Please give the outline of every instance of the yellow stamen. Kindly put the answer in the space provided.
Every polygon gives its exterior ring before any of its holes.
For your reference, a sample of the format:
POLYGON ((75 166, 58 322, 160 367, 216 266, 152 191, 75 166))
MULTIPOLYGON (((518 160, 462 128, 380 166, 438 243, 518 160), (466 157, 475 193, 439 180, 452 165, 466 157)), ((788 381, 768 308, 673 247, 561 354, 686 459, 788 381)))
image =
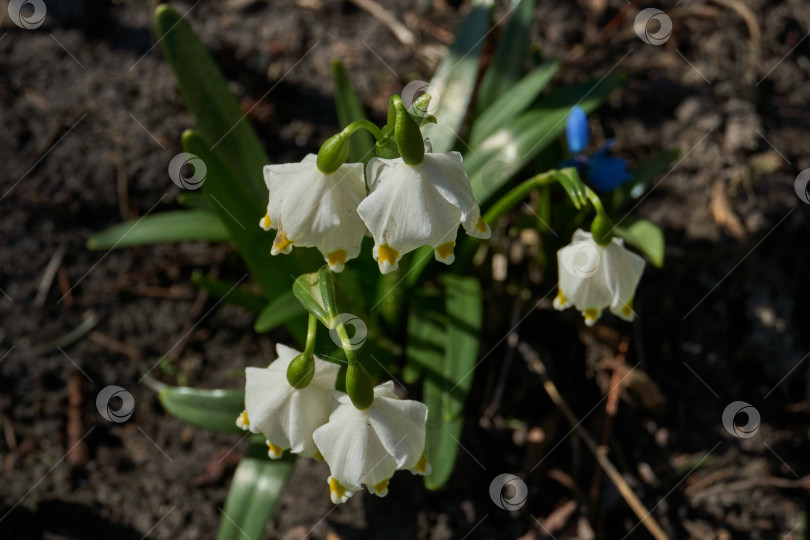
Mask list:
POLYGON ((557 303, 561 306, 567 305, 568 301, 566 297, 564 295, 561 289, 558 289, 558 292, 556 298, 556 303, 557 303))
POLYGON ((622 313, 625 317, 630 318, 633 313, 633 300, 632 298, 622 307, 621 311, 622 313))
POLYGON ((583 313, 586 325, 590 326, 594 324, 599 317, 600 314, 598 309, 594 308, 588 308, 583 311, 583 313))
POLYGON ((476 229, 482 233, 482 234, 486 234, 487 230, 487 225, 481 217, 479 216, 478 220, 476 224, 476 229))
POLYGON ((414 469, 420 473, 425 474, 427 471, 427 461, 424 452, 415 466, 414 469))
POLYGON ((329 482, 330 494, 335 495, 331 498, 334 500, 340 500, 344 497, 346 492, 346 488, 338 481, 334 477, 330 477, 329 482))
POLYGON ((269 213, 266 213, 263 219, 263 221, 262 226, 267 229, 269 229, 272 225, 272 223, 269 216, 269 213))
POLYGON ((378 263, 381 265, 387 262, 393 266, 396 262, 400 253, 386 244, 381 244, 378 248, 378 263))
POLYGON ((269 441, 266 441, 268 448, 268 456, 275 459, 281 457, 283 453, 283 449, 273 444, 269 441))
POLYGON ((321 453, 321 452, 316 450, 316 451, 313 457, 318 460, 321 461, 326 461, 321 453))
POLYGON ((279 252, 285 252, 289 247, 293 245, 293 241, 289 240, 287 236, 284 232, 279 231, 274 241, 273 245, 273 249, 279 252))
POLYGON ((379 495, 385 492, 387 492, 388 488, 389 480, 391 479, 386 479, 373 486, 373 489, 375 493, 379 495))
POLYGON ((236 421, 236 425, 241 428, 246 430, 249 429, 249 421, 246 410, 243 410, 241 414, 238 417, 236 421))
POLYGON ((347 251, 343 249, 339 249, 332 252, 327 255, 328 263, 331 269, 333 267, 338 267, 342 268, 345 264, 347 255, 347 251))

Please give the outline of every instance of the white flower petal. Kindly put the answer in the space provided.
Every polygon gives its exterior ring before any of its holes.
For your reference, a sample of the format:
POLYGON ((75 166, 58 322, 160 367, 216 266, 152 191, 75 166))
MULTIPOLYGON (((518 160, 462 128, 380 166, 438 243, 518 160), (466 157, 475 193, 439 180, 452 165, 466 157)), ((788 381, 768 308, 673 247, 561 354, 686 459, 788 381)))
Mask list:
POLYGON ((278 231, 271 254, 289 253, 293 246, 316 247, 333 270, 340 271, 347 260, 358 257, 360 251, 362 239, 368 231, 357 213, 357 206, 365 195, 365 187, 362 164, 344 164, 336 172, 325 174, 318 170, 316 165, 317 157, 310 153, 301 163, 265 166, 264 170, 269 199, 266 216, 259 221, 263 229, 276 228, 278 231))
POLYGON ((312 437, 313 431, 328 421, 333 405, 332 394, 339 367, 315 357, 315 374, 312 381, 307 387, 300 389, 292 388, 286 378, 286 371, 292 361, 300 352, 282 344, 277 344, 278 359, 265 368, 246 368, 245 407, 251 430, 257 430, 267 437, 270 457, 280 457, 282 451, 286 449, 310 458, 317 452, 312 437))
POLYGON ((343 405, 334 410, 327 423, 316 430, 313 435, 314 442, 330 468, 332 477, 348 490, 359 490, 364 484, 373 487, 391 478, 396 469, 396 461, 386 450, 370 424, 366 411, 357 410, 351 405, 343 405))
POLYGON ((634 314, 632 310, 632 301, 644 267, 644 260, 624 247, 621 239, 615 238, 606 246, 600 246, 594 240, 591 234, 578 229, 573 236, 572 243, 558 251, 558 264, 559 284, 558 295, 554 302, 555 309, 564 309, 572 305, 582 312, 586 325, 592 326, 601 315, 603 309, 608 308, 615 314, 627 320, 632 320, 634 314))
POLYGON ((411 400, 401 400, 387 397, 377 396, 368 412, 373 427, 386 450, 396 460, 397 468, 413 468, 422 456, 425 446, 425 427, 427 416, 427 407, 422 403, 411 400))

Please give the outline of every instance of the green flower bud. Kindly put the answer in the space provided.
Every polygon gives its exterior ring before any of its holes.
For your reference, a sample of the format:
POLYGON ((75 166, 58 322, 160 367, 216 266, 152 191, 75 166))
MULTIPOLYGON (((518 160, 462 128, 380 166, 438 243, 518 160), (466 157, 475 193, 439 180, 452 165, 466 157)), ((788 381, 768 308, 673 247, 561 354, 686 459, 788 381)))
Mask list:
POLYGON ((348 158, 350 149, 350 141, 349 143, 350 134, 344 130, 326 140, 318 151, 316 166, 323 173, 327 174, 335 172, 339 167, 345 163, 348 158))
POLYGON ((369 374, 359 363, 355 362, 349 364, 346 374, 346 392, 349 396, 355 408, 362 410, 369 408, 372 404, 374 399, 374 394, 373 385, 369 374))
POLYGON ((311 353, 303 352, 294 358, 288 367, 286 376, 289 383, 293 388, 302 389, 309 385, 314 376, 315 368, 314 358, 311 353))
POLYGON ((393 103, 396 117, 394 132, 394 139, 404 162, 409 165, 417 165, 422 163, 424 159, 424 141, 419 126, 408 113, 401 100, 400 96, 394 95, 391 99, 393 103))
POLYGON ((613 236, 612 232, 613 224, 608 217, 598 212, 591 225, 591 232, 595 242, 599 245, 604 246, 611 243, 613 236))

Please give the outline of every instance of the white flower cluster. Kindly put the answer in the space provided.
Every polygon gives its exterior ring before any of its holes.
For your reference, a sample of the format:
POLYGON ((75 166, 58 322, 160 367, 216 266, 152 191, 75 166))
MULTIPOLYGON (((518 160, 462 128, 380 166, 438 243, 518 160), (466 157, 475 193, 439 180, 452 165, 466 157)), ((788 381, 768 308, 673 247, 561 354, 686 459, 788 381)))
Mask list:
POLYGON ((278 229, 271 254, 289 253, 293 246, 317 247, 332 271, 340 272, 347 261, 359 256, 363 236, 370 234, 375 242, 373 255, 383 274, 397 269, 401 256, 424 245, 432 246, 436 259, 450 265, 453 261, 457 229, 460 224, 470 236, 487 239, 492 232, 482 218, 459 152, 437 154, 427 153, 419 165, 409 165, 401 158, 391 159, 371 158, 366 169, 368 196, 362 164, 345 163, 332 173, 325 173, 318 169, 314 153, 307 156, 299 163, 264 166, 264 176, 270 196, 266 214, 259 222, 264 230, 278 229))
POLYGON ((427 408, 423 403, 411 400, 400 400, 393 391, 393 381, 374 387, 374 399, 370 407, 360 410, 353 405, 348 395, 334 390, 339 366, 315 357, 315 373, 309 385, 301 389, 291 386, 286 377, 288 366, 300 352, 279 343, 276 349, 278 358, 266 368, 246 368, 245 410, 235 422, 240 428, 265 435, 270 458, 280 458, 285 449, 301 456, 322 459, 330 466, 331 475, 327 478, 332 501, 337 504, 345 501, 364 486, 372 493, 382 497, 388 493, 388 483, 396 470, 404 469, 420 475, 429 474, 430 468, 424 455, 427 408))

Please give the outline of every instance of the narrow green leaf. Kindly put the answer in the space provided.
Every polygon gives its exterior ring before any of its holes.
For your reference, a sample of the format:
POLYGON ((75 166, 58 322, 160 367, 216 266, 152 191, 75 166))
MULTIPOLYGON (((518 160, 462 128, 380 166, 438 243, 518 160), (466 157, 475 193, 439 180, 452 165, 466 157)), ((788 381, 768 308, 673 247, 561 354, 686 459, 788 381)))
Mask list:
POLYGON ((209 212, 214 212, 214 211, 209 202, 201 191, 185 191, 177 194, 177 203, 185 207, 201 210, 205 210, 209 212))
POLYGON ((470 137, 470 144, 474 149, 487 137, 516 118, 520 113, 524 112, 539 95, 546 86, 558 69, 559 65, 558 61, 550 61, 539 66, 507 90, 496 100, 494 104, 482 112, 473 125, 470 137))
POLYGON ((295 458, 286 456, 279 460, 270 460, 267 456, 267 447, 258 443, 252 443, 236 470, 231 484, 217 535, 217 540, 258 540, 265 538, 267 525, 273 514, 275 507, 295 464, 295 458))
POLYGON ((187 107, 194 117, 197 130, 210 143, 206 147, 210 152, 214 151, 233 175, 232 181, 240 184, 253 198, 266 199, 266 191, 263 180, 262 168, 269 160, 249 122, 230 90, 224 77, 205 46, 194 32, 188 21, 166 3, 156 7, 154 18, 157 37, 164 57, 174 73, 187 107))
POLYGON ((615 228, 614 232, 618 236, 622 238, 629 244, 637 249, 655 266, 659 268, 663 266, 664 258, 665 239, 662 230, 656 225, 650 221, 634 217, 628 217, 624 222, 615 228))
POLYGON ((115 225, 89 238, 87 242, 88 249, 97 250, 129 247, 150 244, 189 241, 200 241, 225 242, 230 240, 227 229, 216 215, 200 210, 178 210, 149 215, 115 225))
POLYGON ((251 273, 259 283, 270 300, 289 289, 291 276, 300 273, 298 260, 307 256, 306 252, 294 255, 281 255, 273 257, 270 253, 273 235, 264 231, 258 226, 258 222, 265 212, 263 200, 252 196, 244 185, 234 180, 223 163, 216 154, 210 151, 207 142, 197 133, 189 130, 184 133, 182 139, 184 149, 202 159, 208 170, 202 189, 220 219, 224 223, 251 273))
POLYGON ((250 291, 245 288, 226 281, 210 278, 200 273, 196 273, 192 275, 192 282, 198 287, 206 291, 215 298, 219 299, 223 299, 232 304, 242 307, 248 311, 254 313, 258 313, 267 305, 267 300, 262 296, 250 291))
POLYGON ((263 308, 259 314, 254 324, 254 329, 259 333, 267 332, 302 316, 306 315, 307 311, 291 290, 281 294, 263 308))
POLYGON ((476 99, 476 109, 480 115, 484 111, 517 82, 520 77, 529 44, 531 26, 535 4, 534 0, 514 0, 510 8, 509 20, 502 33, 490 66, 484 74, 476 99))
POLYGON ((422 129, 423 135, 429 138, 434 152, 448 152, 455 146, 457 137, 467 112, 472 94, 478 74, 481 49, 488 30, 490 13, 493 4, 493 0, 473 0, 471 10, 463 22, 454 42, 448 53, 441 61, 430 83, 433 88, 431 92, 439 103, 431 105, 431 110, 437 119, 438 124, 427 124, 422 129))
MULTIPOLYGON (((332 61, 332 71, 335 88, 335 102, 337 111, 339 126, 342 129, 354 121, 366 119, 362 105, 350 80, 340 60, 336 59, 332 61)), ((348 161, 355 163, 359 162, 366 163, 375 155, 375 141, 372 135, 365 130, 360 130, 352 135, 349 157, 348 161)))
POLYGON ((168 412, 192 425, 212 431, 237 434, 243 432, 234 422, 244 409, 244 391, 240 390, 204 389, 199 389, 187 387, 164 387, 158 394, 160 402, 168 412))
POLYGON ((424 398, 429 410, 427 428, 426 456, 432 467, 432 473, 424 479, 429 489, 437 489, 446 483, 454 469, 464 418, 464 409, 477 360, 482 317, 481 291, 478 279, 453 275, 445 275, 445 299, 444 314, 434 311, 408 318, 408 357, 425 376, 424 398))
POLYGON ((570 87, 542 100, 543 107, 553 104, 553 108, 537 108, 529 110, 520 116, 508 126, 503 127, 484 140, 477 148, 476 152, 464 156, 465 166, 470 176, 475 198, 482 205, 543 149, 563 133, 566 119, 571 107, 577 103, 587 112, 594 110, 609 94, 623 83, 623 76, 610 74, 600 79, 587 84, 570 87))

